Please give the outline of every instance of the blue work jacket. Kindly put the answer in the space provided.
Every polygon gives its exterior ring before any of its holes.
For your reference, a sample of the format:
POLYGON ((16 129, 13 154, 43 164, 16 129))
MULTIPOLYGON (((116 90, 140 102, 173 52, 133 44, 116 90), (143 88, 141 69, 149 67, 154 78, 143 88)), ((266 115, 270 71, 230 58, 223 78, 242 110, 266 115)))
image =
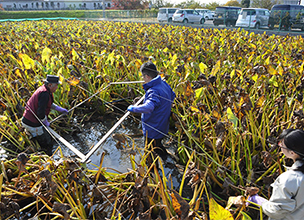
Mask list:
POLYGON ((145 96, 144 103, 148 101, 153 103, 154 107, 153 111, 150 113, 142 113, 142 127, 144 136, 153 139, 161 139, 164 135, 168 134, 169 126, 169 121, 171 110, 172 103, 175 97, 175 94, 171 88, 166 82, 162 80, 160 76, 154 78, 149 82, 143 85, 145 92, 145 96))

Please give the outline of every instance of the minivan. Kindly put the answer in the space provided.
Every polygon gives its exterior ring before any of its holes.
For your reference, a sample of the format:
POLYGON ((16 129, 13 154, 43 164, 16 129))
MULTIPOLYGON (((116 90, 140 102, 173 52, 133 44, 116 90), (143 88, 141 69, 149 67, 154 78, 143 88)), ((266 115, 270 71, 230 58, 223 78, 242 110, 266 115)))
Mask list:
POLYGON ((243 8, 240 12, 240 13, 236 22, 236 27, 247 27, 259 29, 260 28, 268 28, 268 22, 270 13, 268 9, 258 8, 243 8))
POLYGON ((274 5, 271 10, 271 11, 268 24, 269 28, 269 29, 273 29, 286 30, 288 31, 294 28, 300 29, 304 32, 304 6, 302 5, 274 5))
POLYGON ((178 8, 160 8, 157 16, 157 20, 160 22, 172 22, 172 17, 175 12, 178 8))
POLYGON ((226 25, 227 27, 234 26, 235 26, 236 22, 238 18, 239 12, 240 14, 241 7, 225 6, 221 6, 223 7, 216 7, 213 23, 215 26, 222 25, 226 25))

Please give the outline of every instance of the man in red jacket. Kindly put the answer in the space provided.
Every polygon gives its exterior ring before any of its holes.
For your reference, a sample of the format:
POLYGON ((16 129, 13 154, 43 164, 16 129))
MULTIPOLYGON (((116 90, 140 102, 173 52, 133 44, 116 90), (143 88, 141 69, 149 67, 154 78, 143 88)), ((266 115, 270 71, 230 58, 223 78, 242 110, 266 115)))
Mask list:
POLYGON ((53 109, 62 113, 67 114, 68 110, 57 105, 53 103, 54 100, 53 93, 57 90, 59 82, 59 77, 52 75, 47 75, 44 85, 40 86, 34 93, 28 101, 26 105, 22 120, 22 124, 26 131, 30 133, 33 138, 37 140, 41 147, 44 152, 51 156, 52 150, 52 139, 49 133, 46 131, 45 127, 51 126, 47 119, 51 109, 53 109))

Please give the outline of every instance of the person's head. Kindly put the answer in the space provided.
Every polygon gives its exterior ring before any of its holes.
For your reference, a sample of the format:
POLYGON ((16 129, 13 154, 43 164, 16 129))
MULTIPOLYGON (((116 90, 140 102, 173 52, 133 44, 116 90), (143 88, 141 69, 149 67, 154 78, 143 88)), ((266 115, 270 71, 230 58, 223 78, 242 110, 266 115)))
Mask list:
POLYGON ((147 62, 143 64, 142 65, 140 69, 141 72, 143 76, 143 78, 146 83, 150 81, 154 78, 158 76, 158 72, 156 67, 153 63, 149 61, 150 62, 147 62))
POLYGON ((52 75, 47 75, 47 77, 45 81, 44 80, 45 85, 49 88, 52 93, 53 93, 57 90, 58 86, 59 82, 60 84, 59 78, 58 76, 52 75))
POLYGON ((304 131, 303 131, 299 129, 285 129, 279 137, 280 142, 279 143, 281 150, 284 154, 285 156, 294 160, 294 161, 298 159, 303 159, 304 157, 304 131))

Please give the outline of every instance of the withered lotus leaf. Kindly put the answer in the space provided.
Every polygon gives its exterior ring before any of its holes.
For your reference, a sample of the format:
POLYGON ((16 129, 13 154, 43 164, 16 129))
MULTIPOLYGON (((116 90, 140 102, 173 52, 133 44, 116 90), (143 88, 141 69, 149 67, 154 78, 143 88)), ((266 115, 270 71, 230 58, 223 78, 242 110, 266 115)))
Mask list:
POLYGON ((255 195, 259 192, 259 188, 255 187, 246 187, 245 196, 251 196, 255 195))
POLYGON ((245 197, 243 196, 230 196, 229 198, 226 206, 225 209, 230 209, 231 206, 234 205, 237 207, 239 207, 244 206, 246 202, 245 201, 245 197))
POLYGON ((57 212, 63 215, 64 216, 64 220, 66 220, 70 219, 70 215, 68 214, 67 210, 71 209, 70 205, 66 203, 64 203, 54 202, 52 209, 53 212, 57 212))
POLYGON ((176 191, 172 189, 171 191, 170 189, 170 194, 172 199, 172 203, 174 210, 181 220, 185 220, 188 219, 189 209, 190 211, 190 206, 176 191))

